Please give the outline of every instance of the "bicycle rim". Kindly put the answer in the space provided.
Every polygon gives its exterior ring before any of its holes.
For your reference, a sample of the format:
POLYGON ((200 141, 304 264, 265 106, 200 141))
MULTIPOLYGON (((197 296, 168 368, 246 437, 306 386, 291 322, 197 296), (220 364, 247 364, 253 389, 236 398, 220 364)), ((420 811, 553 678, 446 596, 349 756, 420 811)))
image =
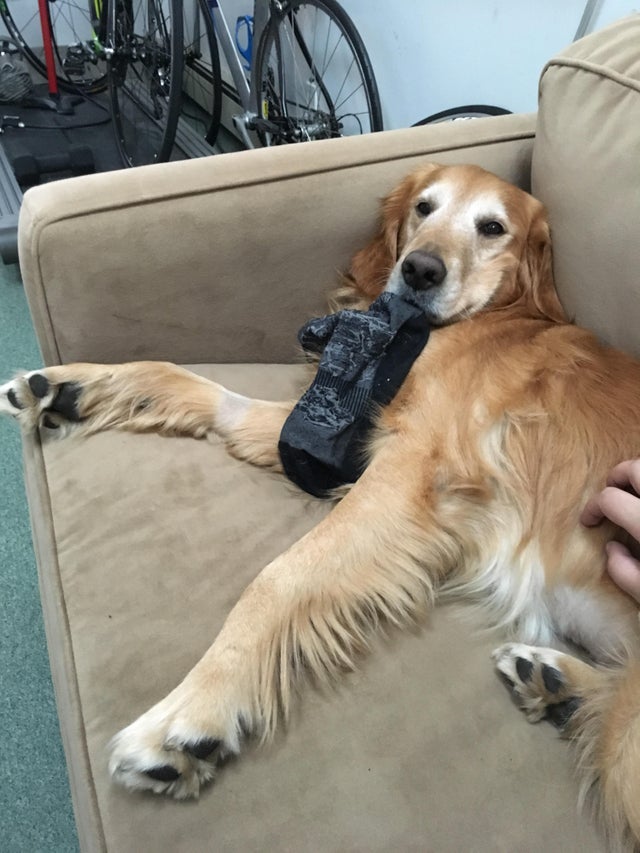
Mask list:
POLYGON ((488 117, 511 114, 507 109, 490 105, 469 105, 448 109, 431 115, 413 124, 413 127, 421 126, 429 124, 488 117))
MULTIPOLYGON (((90 94, 98 92, 105 88, 107 71, 99 27, 100 9, 100 0, 57 0, 48 3, 58 85, 62 90, 90 94)), ((18 42, 26 59, 42 75, 46 77, 46 69, 43 52, 41 27, 37 3, 26 4, 20 0, 0 0, 0 14, 10 36, 18 42)))
POLYGON ((257 58, 258 88, 257 115, 278 129, 260 131, 261 142, 268 145, 354 135, 382 130, 382 120, 378 92, 370 61, 360 37, 350 19, 338 4, 330 0, 293 1, 280 13, 274 14, 262 38, 257 58))
POLYGON ((116 140, 124 162, 132 167, 167 160, 171 154, 181 102, 182 68, 182 12, 180 0, 111 0, 108 23, 107 42, 113 52, 109 62, 108 81, 116 140))
POLYGON ((212 146, 215 142, 220 124, 222 93, 219 53, 212 20, 206 0, 183 0, 183 91, 181 119, 187 122, 212 146))

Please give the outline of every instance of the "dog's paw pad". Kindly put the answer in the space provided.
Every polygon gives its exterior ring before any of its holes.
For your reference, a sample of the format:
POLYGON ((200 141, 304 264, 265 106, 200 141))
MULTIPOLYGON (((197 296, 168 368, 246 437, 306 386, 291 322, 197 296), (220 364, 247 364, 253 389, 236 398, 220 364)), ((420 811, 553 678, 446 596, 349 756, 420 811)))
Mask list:
POLYGON ((17 396, 15 389, 12 387, 10 387, 6 394, 8 403, 12 407, 17 410, 21 410, 25 408, 25 404, 21 403, 17 396))
POLYGON ((46 376, 38 372, 27 375, 27 383, 33 395, 38 399, 42 399, 46 397, 50 390, 50 383, 46 376))
POLYGON ((541 670, 542 681, 546 690, 553 695, 558 694, 565 684, 561 671, 547 664, 543 664, 541 670))
POLYGON ((548 706, 546 717, 557 729, 564 729, 583 702, 579 697, 575 696, 568 700, 554 704, 548 706))
POLYGON ((142 771, 150 778, 162 782, 171 782, 179 779, 181 774, 177 769, 170 765, 160 765, 162 766, 153 767, 142 771))
POLYGON ((528 683, 532 677, 534 669, 534 665, 531 661, 521 657, 517 657, 515 662, 516 672, 520 680, 524 683, 528 683))
POLYGON ((182 750, 200 760, 207 760, 221 745, 220 739, 214 738, 205 738, 200 740, 182 745, 182 750))
POLYGON ((78 383, 72 382, 64 382, 58 386, 56 393, 49 406, 49 410, 61 416, 67 420, 75 422, 82 420, 79 409, 78 403, 82 388, 78 383))

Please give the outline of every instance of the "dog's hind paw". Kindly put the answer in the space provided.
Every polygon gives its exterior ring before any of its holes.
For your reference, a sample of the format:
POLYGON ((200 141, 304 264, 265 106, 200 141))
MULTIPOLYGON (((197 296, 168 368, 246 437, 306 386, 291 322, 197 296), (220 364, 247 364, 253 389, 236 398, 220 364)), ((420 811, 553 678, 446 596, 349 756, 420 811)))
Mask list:
POLYGON ((576 695, 572 671, 574 667, 586 667, 587 665, 570 656, 551 648, 543 648, 515 643, 508 643, 495 650, 492 654, 497 669, 510 688, 517 704, 524 712, 531 723, 547 719, 562 730, 566 726, 581 703, 580 697, 576 695))

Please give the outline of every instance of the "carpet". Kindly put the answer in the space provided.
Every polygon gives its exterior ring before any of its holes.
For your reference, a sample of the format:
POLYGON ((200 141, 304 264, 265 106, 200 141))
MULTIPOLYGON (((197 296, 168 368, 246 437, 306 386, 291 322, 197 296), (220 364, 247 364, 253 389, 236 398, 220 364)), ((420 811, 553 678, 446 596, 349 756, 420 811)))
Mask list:
MULTIPOLYGON (((0 574, 0 731, 2 735, 0 802, 0 848, 5 853, 73 853, 78 847, 65 764, 52 688, 23 480, 20 435, 15 425, 3 418, 0 422, 0 574)), ((38 367, 41 362, 17 266, 3 266, 0 262, 0 377, 4 382, 16 369, 38 367)))

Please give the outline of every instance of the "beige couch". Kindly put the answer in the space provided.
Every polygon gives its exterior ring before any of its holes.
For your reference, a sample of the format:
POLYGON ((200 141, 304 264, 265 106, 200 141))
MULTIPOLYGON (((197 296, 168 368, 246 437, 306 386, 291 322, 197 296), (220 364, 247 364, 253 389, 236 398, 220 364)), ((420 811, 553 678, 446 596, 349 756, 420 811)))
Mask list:
MULTIPOLYGON (((219 443, 113 433, 57 442, 38 436, 25 439, 25 466, 52 668, 82 849, 115 853, 154 851, 332 851, 582 851, 605 850, 588 817, 578 815, 569 749, 549 725, 528 726, 493 673, 489 652, 500 638, 483 636, 455 612, 444 607, 415 635, 391 635, 332 696, 308 692, 287 733, 267 750, 252 749, 227 768, 196 804, 126 793, 109 783, 104 746, 113 734, 171 689, 208 646, 239 593, 263 565, 320 519, 328 509, 276 477, 229 458, 219 443)), ((637 352, 640 315, 640 17, 636 16, 575 44, 550 63, 542 75, 540 113, 389 132, 369 137, 242 153, 61 182, 31 190, 24 200, 19 233, 22 272, 45 362, 167 359, 184 363, 243 392, 277 398, 292 394, 301 383, 294 332, 309 315, 323 310, 325 292, 374 228, 378 198, 412 167, 424 161, 476 162, 529 189, 548 205, 553 230, 557 279, 562 299, 580 322, 591 326, 607 339, 637 352)))

